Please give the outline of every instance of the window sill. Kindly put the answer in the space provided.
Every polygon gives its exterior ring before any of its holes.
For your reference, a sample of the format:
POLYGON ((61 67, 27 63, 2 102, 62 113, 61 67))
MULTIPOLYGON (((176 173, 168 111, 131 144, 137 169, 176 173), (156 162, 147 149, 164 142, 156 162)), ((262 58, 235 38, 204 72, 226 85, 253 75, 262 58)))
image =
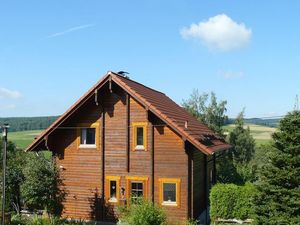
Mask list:
POLYGON ((134 150, 137 151, 145 151, 146 150, 144 146, 142 145, 139 145, 135 146, 134 150))
POLYGON ((79 148, 84 149, 97 149, 97 146, 96 145, 88 144, 84 144, 86 145, 82 144, 78 146, 79 148))
POLYGON ((108 202, 110 203, 114 203, 115 204, 119 201, 116 199, 109 199, 108 202))
POLYGON ((177 207, 179 205, 175 202, 168 202, 166 201, 161 203, 163 204, 161 205, 166 206, 173 206, 177 207))

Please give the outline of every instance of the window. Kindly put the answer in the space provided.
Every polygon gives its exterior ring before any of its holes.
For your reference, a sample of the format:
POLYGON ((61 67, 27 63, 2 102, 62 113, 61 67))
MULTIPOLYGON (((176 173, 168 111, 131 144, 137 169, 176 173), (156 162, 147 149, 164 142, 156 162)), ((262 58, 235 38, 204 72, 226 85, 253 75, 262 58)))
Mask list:
POLYGON ((78 134, 78 148, 98 148, 99 146, 99 125, 98 123, 94 123, 92 124, 79 124, 78 127, 79 127, 77 132, 78 134))
POLYGON ((145 122, 140 122, 138 123, 133 123, 133 150, 146 150, 147 142, 147 123, 145 122))
POLYGON ((118 176, 106 176, 106 189, 105 187, 106 193, 105 193, 107 201, 107 202, 114 203, 118 203, 119 199, 119 185, 120 177, 118 176))
POLYGON ((110 180, 110 194, 109 198, 111 202, 112 201, 116 202, 117 200, 117 195, 116 197, 117 189, 117 181, 113 180, 110 180))
POLYGON ((127 183, 127 199, 132 199, 130 200, 134 201, 138 198, 143 197, 143 198, 147 198, 148 184, 148 177, 126 177, 127 183))
POLYGON ((139 198, 144 196, 144 183, 140 181, 138 182, 132 181, 131 184, 131 191, 130 196, 131 194, 131 200, 134 201, 139 198))
POLYGON ((81 128, 81 132, 80 145, 95 145, 95 137, 96 131, 95 133, 95 128, 81 128))
POLYGON ((160 202, 162 205, 169 206, 175 206, 179 207, 180 205, 180 179, 161 178, 160 180, 159 178, 160 190, 160 202))

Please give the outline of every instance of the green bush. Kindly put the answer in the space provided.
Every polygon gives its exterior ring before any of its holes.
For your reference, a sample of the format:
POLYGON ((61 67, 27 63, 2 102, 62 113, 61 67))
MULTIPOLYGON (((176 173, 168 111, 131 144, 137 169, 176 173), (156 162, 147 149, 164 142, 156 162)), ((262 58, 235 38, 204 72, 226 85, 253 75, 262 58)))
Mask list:
POLYGON ((243 186, 239 186, 232 184, 217 184, 212 188, 210 196, 210 215, 213 222, 216 218, 231 219, 252 219, 254 216, 253 207, 253 201, 252 201, 256 191, 255 187, 251 184, 247 184, 243 186))
POLYGON ((132 203, 127 207, 119 207, 119 216, 120 224, 133 225, 162 225, 166 224, 166 220, 167 220, 165 212, 159 207, 155 205, 150 201, 142 199, 140 199, 132 203))
POLYGON ((13 215, 11 218, 11 225, 27 225, 29 222, 28 218, 24 217, 19 214, 15 214, 17 215, 13 215))

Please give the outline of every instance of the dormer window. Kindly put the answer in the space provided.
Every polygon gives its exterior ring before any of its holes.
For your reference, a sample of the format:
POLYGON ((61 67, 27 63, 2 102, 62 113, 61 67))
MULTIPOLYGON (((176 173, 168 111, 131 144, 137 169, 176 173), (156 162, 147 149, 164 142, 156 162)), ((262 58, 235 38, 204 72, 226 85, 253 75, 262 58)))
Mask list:
POLYGON ((80 124, 78 130, 78 148, 98 148, 98 141, 99 127, 98 123, 95 123, 91 124, 80 124))
POLYGON ((133 150, 146 150, 147 144, 147 124, 146 122, 142 122, 140 123, 133 123, 133 150))

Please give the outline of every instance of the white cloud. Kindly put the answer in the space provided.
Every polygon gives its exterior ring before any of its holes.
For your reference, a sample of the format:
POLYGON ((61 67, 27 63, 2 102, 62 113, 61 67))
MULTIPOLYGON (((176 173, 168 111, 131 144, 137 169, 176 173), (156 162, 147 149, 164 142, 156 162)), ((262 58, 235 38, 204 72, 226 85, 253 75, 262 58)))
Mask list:
POLYGON ((18 99, 18 98, 22 97, 21 93, 17 91, 10 90, 5 88, 0 88, 0 98, 18 99))
POLYGON ((231 18, 224 14, 220 14, 210 18, 206 21, 203 21, 197 24, 191 24, 190 27, 185 27, 180 30, 181 36, 186 39, 194 39, 199 40, 206 46, 212 49, 215 49, 223 51, 227 51, 242 48, 248 45, 251 39, 252 33, 251 29, 246 27, 244 23, 238 23, 232 20, 231 18))
POLYGON ((70 28, 61 32, 58 32, 47 36, 46 38, 52 38, 60 36, 73 32, 84 29, 95 26, 95 24, 84 24, 86 25, 82 25, 70 28))
POLYGON ((226 79, 231 79, 244 77, 245 74, 241 71, 220 71, 221 76, 226 79))

